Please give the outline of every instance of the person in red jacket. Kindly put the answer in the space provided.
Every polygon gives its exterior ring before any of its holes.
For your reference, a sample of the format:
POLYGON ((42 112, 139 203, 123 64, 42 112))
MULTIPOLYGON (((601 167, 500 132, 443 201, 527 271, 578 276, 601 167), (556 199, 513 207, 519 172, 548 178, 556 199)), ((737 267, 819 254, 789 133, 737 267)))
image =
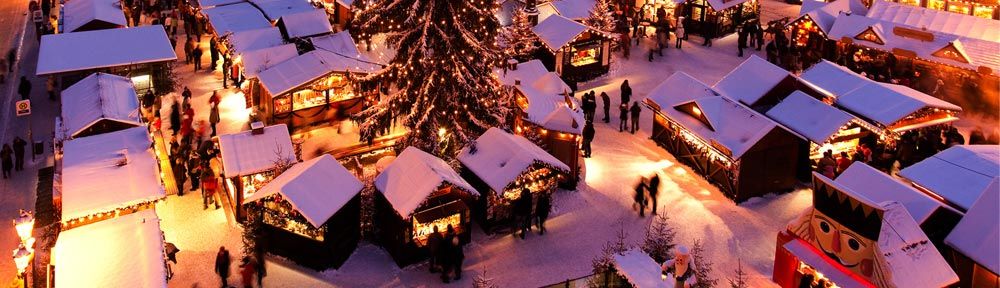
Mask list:
POLYGON ((837 160, 837 173, 838 175, 847 169, 853 162, 845 151, 841 151, 840 156, 837 160))

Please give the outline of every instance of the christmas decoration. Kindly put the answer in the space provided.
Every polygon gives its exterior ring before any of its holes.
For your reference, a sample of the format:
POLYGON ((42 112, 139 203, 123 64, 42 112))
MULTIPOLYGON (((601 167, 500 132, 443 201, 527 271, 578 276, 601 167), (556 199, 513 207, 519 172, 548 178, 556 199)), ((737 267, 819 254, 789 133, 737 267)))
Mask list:
POLYGON ((615 22, 611 10, 611 0, 596 0, 595 5, 592 9, 588 18, 584 21, 586 25, 598 30, 609 33, 615 31, 615 22))
POLYGON ((359 122, 362 141, 370 141, 385 131, 397 118, 410 132, 398 143, 401 147, 414 146, 446 158, 453 157, 458 148, 490 127, 500 126, 510 104, 500 92, 500 84, 491 71, 502 59, 496 40, 500 25, 494 14, 499 7, 494 1, 401 0, 397 1, 379 0, 372 3, 356 17, 360 39, 370 39, 375 34, 385 34, 387 46, 399 49, 385 70, 358 78, 356 85, 367 88, 377 83, 387 92, 377 102, 354 117, 359 122))
POLYGON ((537 36, 532 30, 533 26, 530 22, 526 13, 521 9, 516 9, 512 17, 512 24, 503 29, 498 39, 505 55, 508 57, 520 60, 530 60, 538 48, 537 43, 539 41, 537 36))
POLYGON ((748 278, 748 274, 743 270, 742 266, 741 259, 738 259, 738 265, 734 272, 734 278, 728 279, 731 288, 746 288, 750 287, 747 282, 748 278))
POLYGON ((696 264, 694 269, 696 281, 694 285, 691 285, 692 288, 708 288, 715 287, 718 281, 717 279, 711 277, 713 263, 706 259, 704 247, 700 239, 695 241, 691 250, 691 257, 696 264))
POLYGON ((670 251, 677 245, 674 241, 676 234, 674 229, 668 222, 669 218, 664 212, 660 212, 655 217, 653 221, 647 229, 641 248, 646 253, 658 263, 663 262, 672 258, 670 251))
POLYGON ((487 276, 487 271, 484 267, 482 274, 478 275, 473 278, 473 283, 472 288, 499 288, 500 286, 496 284, 493 278, 487 276))

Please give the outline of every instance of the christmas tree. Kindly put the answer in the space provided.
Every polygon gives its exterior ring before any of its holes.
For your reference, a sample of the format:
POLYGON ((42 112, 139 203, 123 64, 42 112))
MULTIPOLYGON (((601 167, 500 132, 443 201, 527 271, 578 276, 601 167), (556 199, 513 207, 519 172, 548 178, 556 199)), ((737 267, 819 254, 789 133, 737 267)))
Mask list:
POLYGON ((693 263, 695 263, 695 272, 696 282, 691 288, 708 288, 715 287, 718 281, 718 280, 711 276, 713 263, 706 259, 704 247, 700 240, 695 240, 693 245, 692 252, 693 263))
POLYGON ((734 271, 734 278, 729 278, 728 280, 731 288, 747 288, 750 286, 747 282, 748 274, 743 270, 742 266, 741 259, 738 259, 738 267, 734 271))
POLYGON ((615 22, 611 12, 610 6, 611 6, 610 0, 596 0, 595 5, 591 11, 589 17, 585 20, 585 24, 595 29, 610 33, 615 31, 615 22))
POLYGON ((503 59, 496 42, 500 25, 494 14, 498 6, 497 2, 484 0, 466 1, 438 0, 375 0, 355 17, 360 39, 370 39, 373 34, 386 34, 386 45, 398 51, 382 71, 359 78, 355 83, 358 87, 382 87, 386 93, 381 95, 376 103, 354 117, 359 122, 362 141, 369 141, 386 132, 398 119, 410 132, 398 143, 403 146, 413 146, 445 158, 451 158, 467 141, 476 137, 488 128, 501 125, 510 103, 500 91, 500 84, 491 71, 503 59))
POLYGON ((537 43, 538 39, 536 34, 532 30, 533 26, 529 20, 527 14, 521 9, 516 9, 512 17, 512 24, 504 28, 500 36, 500 44, 504 51, 504 54, 508 57, 523 60, 530 59, 537 49, 537 43))
POLYGON ((671 251, 676 245, 674 239, 676 235, 676 231, 668 224, 669 217, 664 212, 660 212, 655 217, 653 221, 647 229, 644 240, 641 246, 642 250, 648 254, 658 263, 661 263, 672 258, 671 251))

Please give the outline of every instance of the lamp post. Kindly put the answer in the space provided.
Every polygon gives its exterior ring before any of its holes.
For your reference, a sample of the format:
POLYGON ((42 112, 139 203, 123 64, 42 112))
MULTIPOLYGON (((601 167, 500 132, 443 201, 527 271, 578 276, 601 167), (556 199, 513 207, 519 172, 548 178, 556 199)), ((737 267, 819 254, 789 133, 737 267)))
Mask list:
POLYGON ((13 251, 13 258, 24 288, 27 288, 27 268, 33 256, 33 245, 35 240, 32 236, 32 231, 35 220, 32 213, 30 211, 20 210, 19 217, 15 218, 13 221, 14 226, 20 240, 20 244, 18 248, 13 251))
POLYGON ((27 279, 26 274, 27 268, 32 256, 32 252, 27 248, 23 245, 20 245, 19 248, 14 250, 13 255, 14 260, 17 270, 22 282, 22 287, 27 288, 27 279))

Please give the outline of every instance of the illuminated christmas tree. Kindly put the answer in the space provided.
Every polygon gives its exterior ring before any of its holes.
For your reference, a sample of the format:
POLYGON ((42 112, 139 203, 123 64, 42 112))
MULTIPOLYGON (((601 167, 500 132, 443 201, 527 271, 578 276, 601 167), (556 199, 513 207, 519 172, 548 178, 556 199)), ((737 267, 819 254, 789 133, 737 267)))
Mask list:
POLYGON ((594 6, 590 12, 590 16, 585 20, 585 24, 595 29, 606 32, 615 32, 615 22, 611 10, 611 0, 597 0, 594 6))
POLYGON ((510 26, 503 28, 503 32, 500 36, 500 44, 503 49, 505 56, 521 60, 531 59, 538 47, 536 43, 538 40, 537 36, 532 30, 533 26, 528 18, 527 14, 521 9, 516 9, 512 16, 512 23, 510 26))

